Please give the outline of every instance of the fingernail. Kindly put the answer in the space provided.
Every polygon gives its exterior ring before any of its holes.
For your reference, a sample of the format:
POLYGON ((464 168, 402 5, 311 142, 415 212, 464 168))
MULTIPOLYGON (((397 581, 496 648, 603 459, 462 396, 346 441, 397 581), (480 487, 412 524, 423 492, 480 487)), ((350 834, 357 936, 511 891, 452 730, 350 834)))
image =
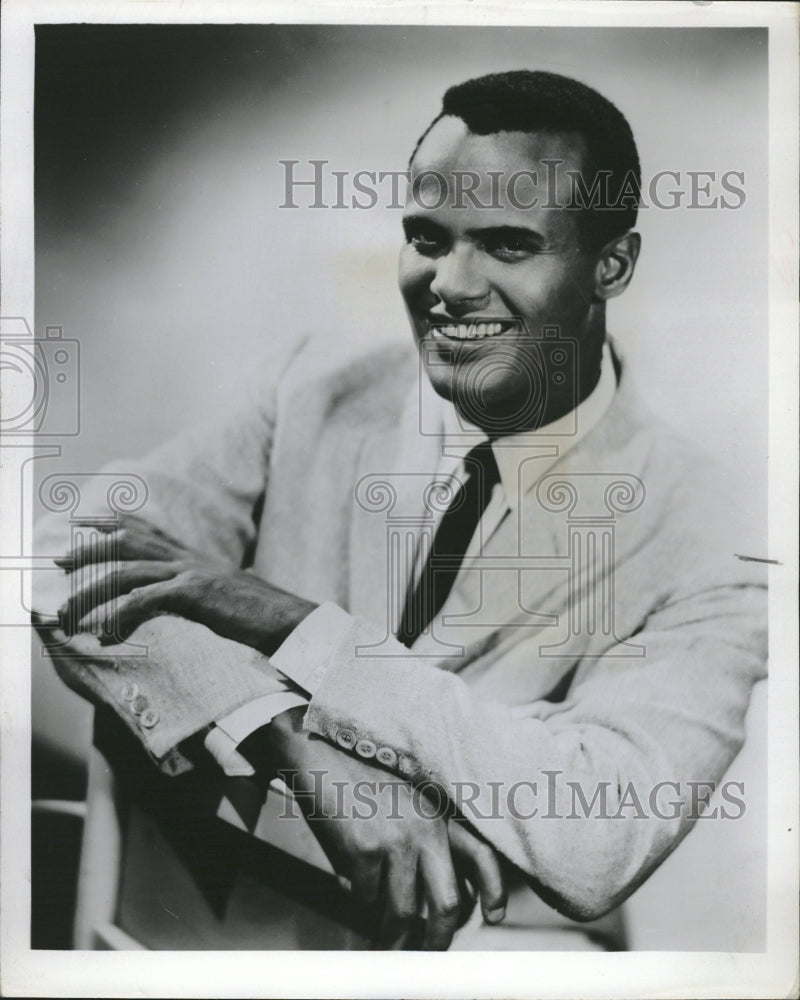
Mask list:
POLYGON ((505 918, 506 912, 506 907, 501 907, 496 909, 490 910, 487 913, 487 922, 492 924, 501 922, 505 918))

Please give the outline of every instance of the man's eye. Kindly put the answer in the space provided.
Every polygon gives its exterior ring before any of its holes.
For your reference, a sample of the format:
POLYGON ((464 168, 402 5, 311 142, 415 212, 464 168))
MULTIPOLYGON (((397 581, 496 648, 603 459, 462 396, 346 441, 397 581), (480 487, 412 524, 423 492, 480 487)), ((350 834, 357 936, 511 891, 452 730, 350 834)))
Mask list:
POLYGON ((419 252, 425 254, 433 254, 437 252, 441 249, 441 242, 433 237, 422 234, 413 234, 406 238, 408 242, 419 252))
POLYGON ((500 238, 484 240, 483 249, 488 253, 502 260, 522 260, 533 254, 534 250, 524 238, 508 237, 500 237, 500 238))
POLYGON ((432 231, 408 227, 405 231, 406 242, 412 246, 420 253, 426 255, 432 255, 443 251, 443 242, 440 236, 432 231))

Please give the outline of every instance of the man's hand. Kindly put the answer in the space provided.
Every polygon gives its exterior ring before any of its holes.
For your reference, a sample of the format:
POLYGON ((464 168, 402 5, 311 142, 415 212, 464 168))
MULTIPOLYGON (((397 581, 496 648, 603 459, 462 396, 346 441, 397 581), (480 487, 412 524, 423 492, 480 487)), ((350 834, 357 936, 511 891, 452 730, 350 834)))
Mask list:
MULTIPOLYGON (((445 950, 475 904, 465 880, 477 888, 486 922, 497 923, 504 917, 505 889, 496 853, 456 818, 435 817, 437 803, 422 800, 406 781, 345 753, 302 731, 302 710, 290 710, 259 732, 267 741, 269 766, 295 772, 294 788, 308 812, 310 826, 338 872, 350 880, 355 897, 381 911, 379 947, 404 947, 417 923, 424 902, 427 909, 423 948, 445 950), (374 811, 352 797, 358 782, 375 783, 374 811), (321 788, 313 772, 326 772, 321 788)), ((122 641, 147 619, 170 613, 205 625, 221 635, 271 654, 316 605, 271 585, 252 574, 204 558, 141 519, 128 514, 117 529, 56 561, 73 577, 72 595, 60 612, 67 631, 94 631, 102 643, 122 641)))
POLYGON ((465 884, 468 879, 478 892, 485 920, 495 924, 504 918, 506 894, 499 862, 493 848, 478 838, 459 819, 443 817, 440 804, 415 792, 406 781, 354 757, 302 731, 303 708, 285 712, 260 732, 271 767, 291 772, 290 784, 307 817, 309 825, 339 874, 349 878, 355 898, 378 911, 377 947, 400 948, 408 945, 424 903, 428 907, 422 947, 427 950, 447 950, 458 927, 464 923, 476 901, 465 884))
MULTIPOLYGON (((100 541, 74 550, 55 562, 68 572, 76 574, 71 597, 59 611, 67 632, 94 631, 102 643, 125 641, 143 622, 163 614, 172 614, 203 624, 225 638, 249 645, 269 655, 317 605, 269 584, 253 574, 200 556, 138 517, 126 515, 119 528, 104 535, 100 541), (103 565, 102 572, 96 572, 97 563, 103 565)), ((96 521, 83 522, 100 528, 96 521)))

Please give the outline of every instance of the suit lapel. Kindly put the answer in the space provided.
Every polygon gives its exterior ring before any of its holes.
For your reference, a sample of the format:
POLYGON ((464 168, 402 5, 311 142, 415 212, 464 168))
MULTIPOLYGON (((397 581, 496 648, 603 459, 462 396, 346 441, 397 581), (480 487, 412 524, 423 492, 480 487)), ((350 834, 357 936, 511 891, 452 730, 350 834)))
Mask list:
POLYGON ((515 510, 508 510, 499 525, 484 539, 481 554, 465 562, 434 626, 434 632, 441 640, 463 646, 468 661, 492 643, 499 630, 509 626, 535 631, 555 625, 560 606, 552 607, 552 592, 565 582, 566 537, 562 525, 536 503, 535 494, 529 493, 515 510))
POLYGON ((351 542, 350 611, 390 630, 404 601, 415 550, 422 532, 432 528, 433 515, 425 503, 426 490, 435 476, 442 442, 438 436, 419 432, 419 389, 414 384, 398 421, 380 424, 366 438, 357 462, 355 491, 350 532, 351 542))

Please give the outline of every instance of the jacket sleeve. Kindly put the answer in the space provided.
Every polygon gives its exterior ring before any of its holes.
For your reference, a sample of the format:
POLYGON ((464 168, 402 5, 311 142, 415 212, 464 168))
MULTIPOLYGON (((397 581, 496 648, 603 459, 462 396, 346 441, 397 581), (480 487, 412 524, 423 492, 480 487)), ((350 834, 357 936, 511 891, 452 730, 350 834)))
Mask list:
MULTIPOLYGON (((397 657, 355 655, 355 649, 383 639, 374 627, 351 617, 325 662, 305 678, 313 696, 305 720, 306 729, 343 747, 376 746, 377 758, 418 786, 431 781, 442 787, 478 832, 528 877, 546 901, 574 919, 592 920, 618 904, 637 887, 689 831, 709 793, 705 783, 718 781, 744 742, 744 719, 752 686, 765 672, 765 586, 718 586, 678 596, 655 611, 635 640, 647 648, 644 658, 626 658, 624 649, 611 647, 604 656, 580 661, 564 702, 537 701, 512 707, 475 696, 461 678, 415 658, 398 643, 397 657)), ((520 672, 536 670, 538 646, 525 639, 508 652, 520 672)))
MULTIPOLYGON (((68 639, 56 627, 43 627, 68 596, 69 576, 56 569, 34 573, 34 621, 62 680, 92 703, 110 705, 164 770, 175 772, 191 766, 175 749, 179 742, 249 701, 286 688, 266 657, 248 647, 220 637, 202 625, 167 615, 143 624, 124 644, 102 646, 94 636, 82 635, 68 639)), ((91 478, 56 476, 51 490, 59 497, 74 497, 69 510, 48 513, 40 522, 35 533, 35 550, 38 556, 62 556, 69 550, 76 523, 88 516, 109 515, 108 498, 114 494, 114 484, 138 483, 140 505, 135 513, 197 551, 239 566, 248 564, 257 533, 258 507, 267 484, 270 450, 275 421, 277 389, 285 365, 273 371, 222 419, 189 429, 141 460, 115 463, 91 478)))

